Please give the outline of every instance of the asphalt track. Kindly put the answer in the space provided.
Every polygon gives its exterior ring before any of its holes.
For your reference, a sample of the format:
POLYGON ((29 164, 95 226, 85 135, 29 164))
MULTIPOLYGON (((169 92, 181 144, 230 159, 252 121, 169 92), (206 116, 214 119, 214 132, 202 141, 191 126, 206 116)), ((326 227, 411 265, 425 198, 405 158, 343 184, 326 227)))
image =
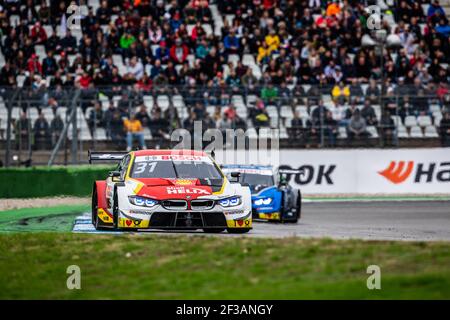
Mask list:
MULTIPOLYGON (((281 238, 290 237, 327 237, 337 239, 393 240, 418 241, 450 241, 450 201, 376 201, 372 202, 321 202, 303 203, 302 219, 296 224, 287 224, 260 222, 253 222, 254 229, 244 236, 281 238)), ((92 225, 88 214, 77 218, 74 227, 73 232, 90 233, 123 233, 121 232, 97 232, 92 225)), ((195 235, 204 233, 200 231, 179 232, 151 230, 147 230, 139 234, 186 234, 195 235)), ((231 237, 243 235, 232 235, 225 232, 217 236, 231 237)))

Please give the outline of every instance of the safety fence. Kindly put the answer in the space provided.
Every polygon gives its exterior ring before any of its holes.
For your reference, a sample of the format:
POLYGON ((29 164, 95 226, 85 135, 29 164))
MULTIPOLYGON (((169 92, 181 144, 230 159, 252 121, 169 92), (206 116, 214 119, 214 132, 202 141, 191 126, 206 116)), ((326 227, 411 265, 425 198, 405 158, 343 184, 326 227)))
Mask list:
MULTIPOLYGON (((209 128, 246 130, 249 138, 258 138, 265 129, 277 129, 281 147, 291 148, 380 147, 399 147, 402 141, 419 141, 420 147, 432 144, 450 145, 450 133, 440 124, 450 110, 450 94, 433 85, 381 86, 377 84, 327 85, 275 85, 270 83, 242 86, 227 84, 215 84, 211 82, 203 86, 156 85, 145 87, 130 85, 82 88, 57 86, 53 88, 45 87, 0 88, 0 148, 6 165, 28 165, 38 151, 47 150, 47 159, 41 163, 66 163, 76 164, 85 161, 81 155, 88 149, 113 149, 124 150, 127 146, 127 132, 124 128, 124 119, 136 115, 142 124, 142 135, 147 147, 165 148, 172 145, 170 138, 173 131, 182 128, 193 131, 195 121, 201 121, 203 131, 209 128)), ((132 148, 139 147, 134 141, 132 148)))
MULTIPOLYGON (((287 178, 293 187, 301 189, 303 194, 339 195, 343 197, 348 197, 354 195, 426 195, 446 195, 448 201, 450 192, 450 162, 448 149, 442 148, 422 148, 418 149, 402 149, 390 150, 378 149, 316 150, 290 149, 280 150, 278 159, 262 157, 252 164, 273 165, 285 169, 294 169, 301 174, 289 174, 287 178)), ((94 181, 105 179, 109 170, 114 167, 93 165, 89 166, 61 167, 11 168, 0 169, 0 180, 9 182, 0 184, 0 198, 25 198, 61 195, 84 196, 89 195, 94 181)), ((215 156, 219 164, 223 164, 223 159, 230 159, 218 151, 215 156)), ((237 152, 235 159, 246 158, 237 152)), ((226 163, 232 164, 233 160, 226 163)))

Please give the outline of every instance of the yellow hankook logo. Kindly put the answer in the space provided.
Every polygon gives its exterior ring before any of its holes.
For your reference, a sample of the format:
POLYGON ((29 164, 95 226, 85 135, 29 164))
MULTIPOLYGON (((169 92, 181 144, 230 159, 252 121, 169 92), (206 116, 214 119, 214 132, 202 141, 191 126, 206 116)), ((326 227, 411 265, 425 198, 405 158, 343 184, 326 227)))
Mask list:
POLYGON ((192 185, 194 184, 194 180, 181 179, 177 179, 179 180, 176 180, 176 185, 192 185))

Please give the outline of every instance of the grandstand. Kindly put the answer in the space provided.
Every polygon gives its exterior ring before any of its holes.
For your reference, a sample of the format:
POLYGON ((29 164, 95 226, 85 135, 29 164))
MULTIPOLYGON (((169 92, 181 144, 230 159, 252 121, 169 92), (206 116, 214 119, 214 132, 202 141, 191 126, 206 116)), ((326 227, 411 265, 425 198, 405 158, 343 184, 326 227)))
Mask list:
POLYGON ((72 1, 0 0, 1 39, 0 66, 0 156, 8 162, 17 154, 19 162, 32 156, 34 163, 47 163, 54 150, 56 162, 83 161, 82 151, 90 148, 105 149, 126 149, 124 121, 135 114, 140 122, 147 147, 169 147, 168 135, 176 128, 192 129, 194 120, 202 120, 204 128, 244 128, 250 137, 267 134, 267 128, 278 128, 282 147, 345 147, 370 146, 409 147, 449 145, 450 79, 450 0, 415 1, 399 0, 389 7, 390 1, 231 0, 227 1, 189 0, 78 1, 76 5, 88 5, 88 14, 82 17, 80 29, 69 28, 67 8, 72 1), (386 38, 378 37, 380 30, 369 29, 367 21, 371 18, 368 5, 379 5, 383 14, 381 30, 385 30, 386 38), (362 121, 355 114, 361 114, 362 121))

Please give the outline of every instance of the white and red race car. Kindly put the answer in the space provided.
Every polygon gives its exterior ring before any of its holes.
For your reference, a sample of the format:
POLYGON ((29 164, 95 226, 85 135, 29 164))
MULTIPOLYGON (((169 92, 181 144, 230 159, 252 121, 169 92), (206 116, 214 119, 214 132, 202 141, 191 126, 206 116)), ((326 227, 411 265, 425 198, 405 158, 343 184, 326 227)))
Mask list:
MULTIPOLYGON (((245 233, 252 229, 252 214, 251 193, 249 187, 228 180, 214 160, 203 151, 181 150, 141 150, 127 153, 121 152, 89 152, 89 161, 120 161, 115 171, 111 171, 106 180, 95 181, 92 194, 92 222, 97 230, 108 229, 136 230, 142 229, 192 230, 202 229, 206 232, 218 233, 226 230, 230 233, 245 233)), ((231 176, 238 181, 239 172, 231 176)))

